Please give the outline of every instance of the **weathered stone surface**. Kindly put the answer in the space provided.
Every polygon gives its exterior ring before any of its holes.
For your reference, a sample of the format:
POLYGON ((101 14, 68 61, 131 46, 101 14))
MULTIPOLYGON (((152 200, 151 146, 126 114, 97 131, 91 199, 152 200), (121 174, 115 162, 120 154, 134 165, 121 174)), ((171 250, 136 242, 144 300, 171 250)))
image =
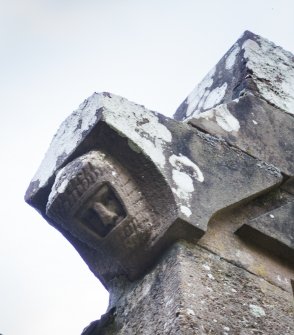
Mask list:
POLYGON ((184 101, 175 113, 175 119, 182 120, 193 117, 202 112, 221 104, 228 103, 245 95, 251 94, 264 100, 276 107, 281 111, 294 115, 294 95, 293 91, 294 83, 294 55, 264 38, 247 31, 246 31, 224 56, 219 62, 196 87, 184 101))
POLYGON ((294 195, 294 177, 290 178, 283 183, 282 188, 282 189, 291 194, 294 195))
POLYGON ((197 243, 201 246, 231 263, 235 264, 279 287, 291 293, 291 286, 288 278, 294 278, 294 263, 293 258, 282 259, 272 250, 265 249, 261 244, 242 238, 235 234, 236 230, 251 221, 268 213, 277 208, 285 205, 294 200, 291 195, 278 189, 270 192, 255 199, 244 205, 237 206, 217 214, 209 221, 208 229, 204 236, 197 243))
POLYGON ((108 93, 94 94, 63 122, 26 193, 26 201, 35 208, 72 243, 93 272, 110 291, 110 303, 107 313, 84 330, 83 335, 121 334, 224 334, 294 334, 293 303, 293 283, 294 275, 293 168, 294 56, 264 39, 249 32, 245 33, 188 97, 174 115, 179 120, 189 120, 185 123, 173 120, 120 97, 108 93))
POLYGON ((113 321, 97 334, 145 334, 175 334, 179 335, 212 334, 239 334, 243 335, 258 334, 289 335, 293 333, 294 329, 293 298, 291 294, 244 270, 195 245, 180 242, 173 246, 152 271, 143 278, 133 283, 119 279, 113 281, 110 288, 111 299, 109 308, 115 311, 113 321))
POLYGON ((111 329, 113 328, 114 318, 116 314, 115 312, 115 308, 111 308, 108 312, 101 316, 100 320, 93 321, 89 326, 85 328, 81 335, 103 335, 105 332, 106 328, 108 333, 112 331, 111 329))
POLYGON ((175 118, 179 120, 188 120, 194 126, 204 131, 221 138, 251 155, 277 167, 284 173, 290 176, 294 176, 294 167, 293 163, 294 149, 293 139, 294 131, 294 95, 293 91, 294 81, 294 56, 290 53, 263 38, 246 31, 216 66, 192 92, 175 113, 175 118))
POLYGON ((128 274, 129 278, 135 278, 150 266, 160 251, 174 241, 180 238, 191 240, 200 238, 206 230, 208 222, 215 213, 227 207, 250 198, 282 182, 282 177, 278 170, 269 168, 261 162, 242 152, 231 148, 222 141, 202 133, 186 124, 179 123, 120 97, 106 93, 92 95, 85 103, 64 122, 55 137, 44 160, 26 194, 26 200, 43 214, 45 218, 65 235, 77 249, 95 274, 105 283, 118 274, 128 274))
POLYGON ((284 258, 288 259, 293 265, 294 261, 294 202, 290 202, 285 205, 275 209, 242 225, 236 232, 240 236, 265 248, 284 258))
POLYGON ((286 113, 277 112, 277 109, 263 100, 252 95, 247 95, 235 101, 218 106, 210 110, 197 115, 189 121, 192 125, 196 127, 221 138, 251 155, 276 166, 283 172, 288 175, 294 175, 294 166, 293 162, 294 150, 294 144, 293 140, 294 130, 294 120, 293 116, 286 113))

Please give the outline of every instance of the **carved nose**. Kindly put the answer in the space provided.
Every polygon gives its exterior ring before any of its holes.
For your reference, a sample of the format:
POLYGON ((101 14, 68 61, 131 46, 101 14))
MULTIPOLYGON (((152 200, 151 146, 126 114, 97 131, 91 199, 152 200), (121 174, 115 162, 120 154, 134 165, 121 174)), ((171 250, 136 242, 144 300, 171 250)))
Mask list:
POLYGON ((114 212, 113 212, 104 206, 103 204, 97 202, 93 204, 93 210, 100 216, 101 220, 105 226, 112 225, 114 225, 116 222, 118 218, 118 215, 114 212))

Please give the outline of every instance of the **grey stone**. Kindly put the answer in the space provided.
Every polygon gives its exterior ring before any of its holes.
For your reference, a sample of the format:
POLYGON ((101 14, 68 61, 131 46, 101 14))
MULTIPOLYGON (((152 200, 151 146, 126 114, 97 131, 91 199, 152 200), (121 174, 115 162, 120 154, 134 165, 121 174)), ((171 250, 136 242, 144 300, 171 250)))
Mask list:
POLYGON ((294 114, 294 95, 293 91, 294 81, 294 55, 264 38, 247 31, 246 31, 236 43, 229 50, 218 63, 196 87, 179 107, 174 116, 178 120, 182 120, 193 117, 198 114, 213 107, 236 100, 245 95, 251 94, 264 100, 277 108, 277 112, 282 111, 290 114, 294 114))
POLYGON ((272 252, 290 261, 293 266, 294 262, 294 201, 286 204, 248 222, 240 227, 236 232, 240 236, 245 239, 271 251, 272 252))
POLYGON ((251 242, 247 239, 242 238, 235 234, 236 230, 251 221, 277 208, 285 205, 294 200, 290 194, 279 189, 275 189, 245 204, 228 209, 217 214, 213 217, 209 223, 207 232, 197 243, 201 246, 231 263, 236 265, 244 269, 291 293, 291 286, 288 278, 294 278, 294 273, 293 260, 287 261, 279 257, 271 250, 265 249, 262 245, 251 242))
POLYGON ((120 97, 107 93, 93 95, 63 123, 54 138, 42 164, 29 187, 25 199, 33 206, 73 244, 92 270, 105 285, 112 278, 121 274, 126 274, 133 279, 139 276, 154 262, 161 251, 174 241, 183 238, 189 240, 198 240, 205 232, 209 221, 215 213, 237 203, 247 200, 279 184, 283 180, 279 170, 273 169, 239 150, 234 149, 216 138, 202 133, 186 124, 182 124, 120 97))
POLYGON ((105 329, 107 329, 108 334, 111 330, 113 322, 114 324, 114 319, 116 315, 116 310, 115 308, 111 308, 107 313, 103 314, 99 320, 96 320, 92 322, 89 326, 84 329, 81 335, 102 335, 105 333, 105 329))
POLYGON ((287 179, 283 184, 281 187, 282 189, 291 194, 294 195, 294 177, 290 177, 292 178, 287 179))
POLYGON ((105 328, 101 334, 122 334, 126 335, 137 334, 175 334, 179 335, 212 334, 239 334, 243 335, 258 334, 288 335, 293 334, 294 329, 293 298, 291 294, 277 287, 239 267, 223 260, 217 256, 195 245, 183 242, 179 242, 172 246, 155 267, 143 278, 132 283, 119 279, 111 281, 110 290, 111 299, 109 308, 116 308, 116 314, 111 325, 105 328))
POLYGON ((284 173, 288 175, 294 175, 294 166, 293 162, 294 150, 293 138, 294 132, 294 117, 286 113, 277 113, 277 109, 263 100, 252 95, 246 95, 238 100, 218 106, 208 111, 200 113, 189 121, 192 125, 196 127, 221 138, 251 155, 279 168, 284 173))
POLYGON ((284 173, 289 176, 294 176, 293 158, 294 154, 293 136, 294 132, 294 95, 293 91, 294 81, 294 56, 290 53, 275 45, 267 40, 249 32, 245 32, 242 36, 225 55, 216 66, 192 92, 175 113, 175 118, 179 120, 187 120, 194 126, 204 131, 221 138, 251 155, 279 168, 284 173))

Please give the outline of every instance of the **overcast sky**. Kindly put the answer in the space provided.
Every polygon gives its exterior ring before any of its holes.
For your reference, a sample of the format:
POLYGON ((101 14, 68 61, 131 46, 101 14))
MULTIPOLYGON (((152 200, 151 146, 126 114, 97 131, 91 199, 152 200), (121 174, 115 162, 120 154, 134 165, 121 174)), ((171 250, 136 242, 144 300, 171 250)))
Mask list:
POLYGON ((107 308, 107 293, 90 271, 70 244, 56 231, 45 222, 37 212, 24 203, 23 195, 49 144, 54 133, 64 118, 95 91, 107 91, 118 94, 159 112, 170 116, 193 88, 239 37, 247 29, 268 38, 288 50, 294 52, 294 0, 276 0, 207 0, 203 1, 191 0, 0 0, 0 45, 1 159, 2 188, 1 193, 0 271, 0 332, 4 335, 78 335, 89 322, 98 318, 107 308))

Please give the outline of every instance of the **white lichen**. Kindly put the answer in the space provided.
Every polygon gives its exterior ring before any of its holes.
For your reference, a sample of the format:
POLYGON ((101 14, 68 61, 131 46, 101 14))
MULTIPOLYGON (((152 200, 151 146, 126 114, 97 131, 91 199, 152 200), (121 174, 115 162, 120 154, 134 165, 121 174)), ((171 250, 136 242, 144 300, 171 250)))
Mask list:
POLYGON ((203 104, 202 108, 205 109, 209 109, 219 104, 225 95, 227 87, 227 83, 225 82, 222 86, 214 88, 207 96, 204 103, 203 104))
POLYGON ((204 78, 192 91, 188 96, 187 99, 187 107, 186 116, 188 117, 193 113, 201 107, 205 100, 205 99, 210 92, 210 88, 213 83, 213 77, 215 73, 216 68, 214 67, 204 78))
POLYGON ((131 148, 144 152, 148 156, 162 169, 165 164, 164 148, 166 143, 171 141, 172 137, 171 133, 164 125, 160 123, 156 114, 145 108, 116 95, 95 93, 89 98, 61 124, 59 129, 54 137, 46 155, 32 181, 38 181, 38 188, 43 187, 54 173, 63 157, 68 157, 84 138, 86 133, 91 130, 98 120, 98 112, 102 116, 107 123, 112 127, 122 136, 128 137, 131 148))
POLYGON ((258 43, 256 41, 249 39, 243 43, 242 48, 244 51, 244 56, 245 58, 249 58, 253 52, 258 52, 260 48, 258 43))
POLYGON ((160 168, 163 168, 166 162, 164 151, 166 144, 172 140, 171 132, 161 123, 160 123, 157 114, 145 108, 118 96, 111 95, 111 97, 105 97, 104 106, 107 110, 103 113, 103 117, 109 125, 119 131, 121 135, 128 137, 130 144, 130 139, 133 143, 132 150, 134 145, 137 147, 136 152, 139 149, 152 159, 160 168))
POLYGON ((238 44, 235 44, 233 47, 233 49, 229 55, 227 56, 225 66, 227 70, 231 70, 233 67, 236 61, 236 58, 240 50, 240 48, 238 44))
POLYGON ((194 179, 200 182, 204 182, 204 177, 202 172, 198 166, 187 157, 181 154, 178 156, 174 154, 168 159, 173 168, 172 173, 172 179, 174 183, 175 187, 172 188, 173 193, 177 195, 177 197, 181 199, 183 203, 180 209, 185 215, 190 216, 190 209, 188 213, 187 209, 189 209, 191 197, 194 190, 194 179))
POLYGON ((188 217, 190 217, 192 214, 191 210, 186 206, 181 205, 180 208, 181 212, 188 217))
POLYGON ((279 275, 277 275, 277 280, 282 283, 288 285, 289 285, 289 279, 286 277, 282 277, 279 275))
POLYGON ((262 317, 266 315, 266 314, 263 308, 259 306, 252 304, 249 305, 250 311, 250 312, 253 316, 258 317, 262 317))
MULTIPOLYGON (((68 184, 69 180, 67 179, 63 179, 56 190, 57 193, 64 193, 68 184)), ((58 179, 58 176, 57 177, 58 179)))
POLYGON ((84 134, 97 122, 97 110, 101 105, 101 99, 96 93, 83 102, 76 111, 73 112, 61 125, 53 139, 43 161, 40 166, 32 181, 39 181, 39 188, 43 187, 47 182, 49 178, 55 170, 57 166, 57 162, 60 157, 69 155, 75 148, 82 139, 84 134))
POLYGON ((294 96, 293 92, 294 82, 294 76, 293 55, 263 38, 259 38, 257 43, 256 41, 249 39, 243 43, 242 48, 244 51, 244 57, 247 61, 247 66, 252 72, 253 79, 255 82, 262 98, 286 112, 294 115, 294 96))
POLYGON ((211 268, 210 267, 208 264, 203 264, 202 266, 205 270, 210 271, 211 268))
POLYGON ((187 309, 187 314, 193 316, 195 316, 195 313, 192 309, 188 308, 187 309))
POLYGON ((238 119, 234 116, 231 113, 225 104, 222 105, 218 106, 217 107, 205 112, 199 114, 194 118, 199 119, 199 120, 204 119, 208 121, 216 122, 222 129, 228 132, 232 132, 233 131, 237 132, 240 128, 240 125, 238 119))
POLYGON ((198 166, 187 157, 181 154, 179 156, 172 154, 174 155, 170 156, 169 161, 173 167, 180 171, 185 170, 187 170, 189 175, 194 178, 200 182, 204 182, 204 177, 202 172, 198 166))
POLYGON ((174 182, 176 186, 176 188, 172 188, 172 191, 180 198, 186 201, 187 202, 191 199, 191 194, 194 190, 193 181, 191 177, 187 174, 183 172, 173 169, 172 172, 172 177, 174 182))

